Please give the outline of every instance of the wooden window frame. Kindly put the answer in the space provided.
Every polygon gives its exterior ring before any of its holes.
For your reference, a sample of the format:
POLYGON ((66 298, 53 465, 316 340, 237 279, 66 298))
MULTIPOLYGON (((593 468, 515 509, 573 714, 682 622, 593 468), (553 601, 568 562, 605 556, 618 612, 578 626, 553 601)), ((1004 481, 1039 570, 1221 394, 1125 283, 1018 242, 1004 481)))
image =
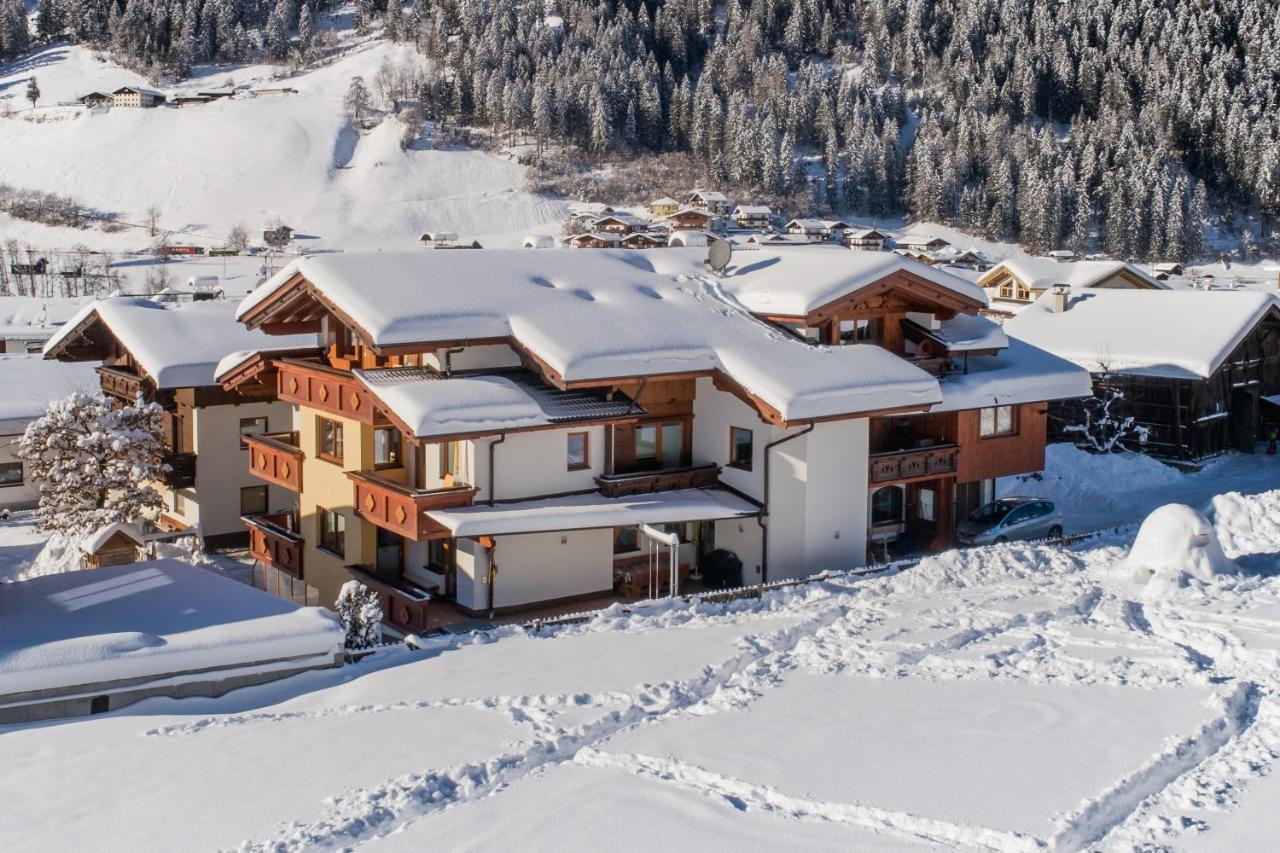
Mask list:
POLYGON ((665 470, 663 466, 663 432, 666 427, 678 426, 681 431, 681 438, 680 459, 675 468, 684 467, 688 441, 688 423, 684 420, 655 420, 634 425, 633 442, 635 463, 639 468, 642 463, 652 462, 654 467, 646 470, 665 470), (655 456, 641 456, 638 451, 639 443, 638 433, 640 429, 651 428, 655 430, 655 456))
POLYGON ((590 431, 570 431, 566 437, 566 471, 574 471, 590 470, 591 466, 590 455, 590 431), (569 444, 575 436, 582 436, 582 462, 576 464, 572 460, 569 444))
POLYGON ((748 471, 753 470, 754 450, 754 430, 730 425, 729 430, 729 443, 728 466, 739 470, 748 471), (750 457, 745 464, 740 462, 736 458, 736 448, 735 435, 741 432, 747 434, 749 438, 748 445, 750 449, 750 457))
POLYGON ((1008 438, 1019 434, 1019 427, 1018 406, 1010 404, 990 407, 985 407, 978 412, 979 424, 979 437, 983 440, 1008 438), (995 431, 986 434, 983 429, 982 419, 984 411, 993 411, 995 431), (1005 431, 999 430, 999 409, 1009 409, 1009 428, 1005 431))
POLYGON ((254 416, 256 417, 239 418, 239 447, 243 450, 249 448, 245 440, 247 436, 256 436, 263 435, 269 432, 269 418, 266 416, 254 416), (248 433, 244 431, 246 424, 254 422, 261 422, 262 428, 260 432, 248 433))
POLYGON ((398 428, 391 426, 389 427, 375 427, 373 439, 374 470, 396 469, 404 466, 403 439, 398 428), (394 436, 394 460, 381 462, 378 461, 378 434, 384 432, 394 436))
POLYGON ((18 477, 16 481, 9 481, 0 479, 0 488, 19 487, 25 485, 25 469, 22 461, 11 461, 9 462, 0 463, 0 470, 12 470, 16 467, 18 473, 18 477))
POLYGON ((446 441, 439 444, 440 451, 439 466, 441 479, 448 485, 452 485, 460 480, 459 476, 463 463, 462 441, 446 441), (451 451, 453 456, 452 464, 450 462, 451 451))
POLYGON ((640 536, 637 526, 622 526, 613 528, 613 554, 618 555, 632 554, 640 551, 640 536), (619 541, 626 532, 630 532, 634 539, 633 547, 625 548, 620 547, 619 541))
MULTIPOLYGON (((317 535, 317 549, 340 559, 346 559, 345 550, 346 519, 340 512, 317 506, 316 510, 318 530, 317 535), (327 516, 331 516, 336 520, 340 520, 342 524, 340 549, 330 546, 339 543, 326 542, 325 520, 327 516)), ((335 523, 334 536, 338 535, 335 523)))
POLYGON ((316 456, 320 459, 340 466, 344 464, 345 449, 344 432, 344 425, 339 421, 321 416, 317 416, 316 429, 317 433, 316 444, 316 456), (332 425, 334 429, 334 442, 336 454, 331 454, 325 449, 326 439, 325 430, 327 425, 332 425))

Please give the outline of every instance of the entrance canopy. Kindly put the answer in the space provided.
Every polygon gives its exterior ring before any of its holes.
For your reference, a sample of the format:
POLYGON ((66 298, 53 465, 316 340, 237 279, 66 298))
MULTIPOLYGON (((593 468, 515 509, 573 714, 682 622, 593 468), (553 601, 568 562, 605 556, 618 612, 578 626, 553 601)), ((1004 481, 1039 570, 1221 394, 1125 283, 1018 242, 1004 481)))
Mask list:
POLYGON ((759 506, 730 492, 719 489, 686 489, 635 496, 609 498, 593 493, 563 497, 426 511, 427 516, 450 531, 456 537, 467 537, 620 527, 645 523, 654 524, 706 521, 757 516, 762 511, 759 506))

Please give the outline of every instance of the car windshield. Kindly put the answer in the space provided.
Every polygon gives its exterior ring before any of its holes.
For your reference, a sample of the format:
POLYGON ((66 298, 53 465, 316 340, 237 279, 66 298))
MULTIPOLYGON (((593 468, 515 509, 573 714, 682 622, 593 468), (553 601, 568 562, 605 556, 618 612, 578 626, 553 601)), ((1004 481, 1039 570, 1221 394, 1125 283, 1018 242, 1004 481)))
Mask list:
POLYGON ((1014 501, 1008 500, 996 500, 981 507, 969 516, 969 520, 976 523, 988 525, 998 523, 1004 519, 1018 504, 1014 501))

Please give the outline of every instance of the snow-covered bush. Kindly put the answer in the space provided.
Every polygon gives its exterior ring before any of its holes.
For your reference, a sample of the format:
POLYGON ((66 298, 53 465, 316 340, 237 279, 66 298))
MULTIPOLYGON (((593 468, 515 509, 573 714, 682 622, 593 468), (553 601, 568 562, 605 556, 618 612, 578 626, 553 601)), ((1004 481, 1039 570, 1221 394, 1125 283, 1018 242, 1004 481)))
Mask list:
POLYGON ((116 522, 136 522, 149 510, 164 509, 160 493, 149 484, 159 479, 166 469, 163 459, 163 410, 156 403, 117 407, 100 395, 77 392, 51 404, 43 416, 29 424, 19 443, 19 455, 26 461, 33 481, 39 487, 38 524, 43 530, 77 536, 116 522))
POLYGON ((1149 433, 1148 429, 1137 424, 1134 417, 1121 412, 1125 396, 1123 391, 1110 382, 1105 372, 1098 380, 1094 396, 1081 401, 1076 419, 1063 424, 1062 431, 1073 436, 1078 445, 1095 452, 1108 453, 1136 449, 1135 445, 1145 444, 1149 433))
POLYGON ((335 608, 346 632, 345 648, 351 651, 371 648, 379 644, 382 638, 381 626, 383 615, 379 599, 375 593, 360 582, 353 580, 344 584, 336 601, 335 608))
POLYGON ((1218 575, 1236 573, 1240 568, 1224 553, 1213 525, 1201 512, 1182 504, 1168 504, 1153 511, 1143 522, 1128 557, 1122 563, 1124 570, 1131 574, 1134 582, 1148 585, 1143 594, 1149 596, 1161 595, 1187 585, 1188 580, 1207 581, 1218 575))

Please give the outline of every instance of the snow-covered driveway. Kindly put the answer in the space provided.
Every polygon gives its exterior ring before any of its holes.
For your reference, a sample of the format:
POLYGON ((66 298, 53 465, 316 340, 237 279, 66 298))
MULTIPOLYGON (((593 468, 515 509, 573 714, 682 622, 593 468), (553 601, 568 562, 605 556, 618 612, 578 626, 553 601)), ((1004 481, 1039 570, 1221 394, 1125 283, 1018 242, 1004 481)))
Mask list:
POLYGON ((215 700, 149 701, 101 718, 1 731, 0 830, 6 849, 294 850, 329 847, 393 850, 905 850, 909 849, 1068 850, 1164 845, 1177 849, 1255 849, 1268 838, 1275 760, 1280 754, 1280 565, 1280 534, 1262 521, 1280 512, 1280 492, 1219 500, 1218 533, 1247 573, 1151 599, 1114 568, 1130 542, 1117 536, 1064 549, 1019 545, 945 554, 889 577, 840 577, 734 605, 661 605, 643 614, 606 611, 589 623, 535 638, 512 630, 455 648, 395 649, 335 673, 315 673, 215 700))

